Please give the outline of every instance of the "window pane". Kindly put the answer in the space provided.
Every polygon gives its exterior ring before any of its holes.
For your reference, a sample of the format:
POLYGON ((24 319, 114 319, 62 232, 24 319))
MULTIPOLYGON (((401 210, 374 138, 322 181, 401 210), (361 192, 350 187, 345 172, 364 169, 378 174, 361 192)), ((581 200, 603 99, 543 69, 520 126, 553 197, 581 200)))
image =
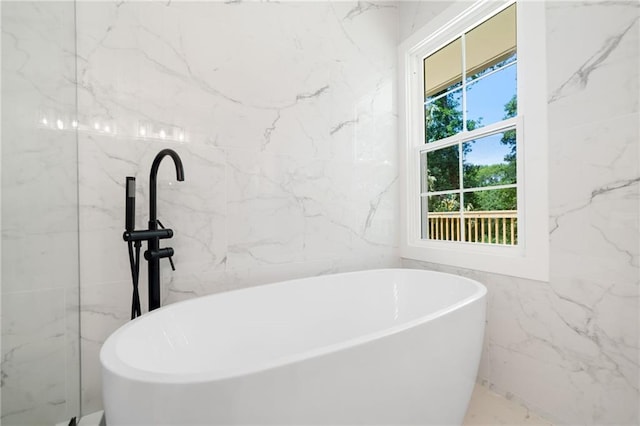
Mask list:
MULTIPOLYGON (((433 240, 463 241, 488 244, 517 244, 517 174, 516 153, 517 145, 515 128, 454 145, 420 154, 421 192, 421 214, 422 238, 433 240), (497 186, 513 186, 498 189, 497 186)), ((425 142, 430 143, 499 122, 517 115, 517 66, 516 5, 513 4, 423 60, 425 132, 425 142)))
POLYGON ((462 109, 462 89, 458 89, 425 104, 425 115, 426 135, 425 139, 427 143, 439 140, 454 135, 462 130, 463 126, 462 109))
POLYGON ((465 210, 478 212, 479 211, 485 212, 500 211, 513 211, 517 210, 517 192, 516 188, 508 188, 506 189, 502 189, 486 190, 470 192, 465 192, 464 195, 465 210))
POLYGON ((516 151, 515 130, 510 130, 503 133, 499 133, 463 143, 463 188, 471 188, 513 184, 517 183, 516 166, 516 151))
POLYGON ((518 244, 517 216, 516 212, 510 211, 495 211, 493 212, 464 212, 463 224, 465 235, 464 241, 478 243, 514 245, 518 244))
POLYGON ((430 213, 441 212, 458 212, 460 207, 460 198, 458 193, 450 193, 452 194, 434 195, 426 197, 428 201, 428 208, 430 213))
MULTIPOLYGON (((433 192, 436 191, 435 187, 436 178, 434 175, 430 174, 427 165, 427 153, 420 153, 420 173, 421 179, 420 189, 421 193, 433 192)), ((436 173, 440 173, 440 169, 435 169, 436 173)))
POLYGON ((424 71, 424 77, 425 99, 431 97, 449 87, 460 83, 462 78, 462 56, 461 39, 459 38, 424 59, 423 63, 424 71))
POLYGON ((426 166, 428 190, 429 192, 459 189, 459 148, 457 144, 453 146, 428 152, 426 166))
POLYGON ((489 69, 495 68, 496 64, 512 61, 515 57, 516 51, 516 5, 515 3, 493 17, 479 25, 465 34, 465 53, 466 75, 471 76, 484 72, 489 69))
POLYGON ((459 202, 459 194, 451 194, 423 197, 422 212, 423 212, 422 229, 422 236, 424 239, 457 241, 461 240, 459 202), (428 214, 426 208, 428 203, 428 214))
POLYGON ((479 191, 464 194, 465 204, 464 221, 466 241, 482 243, 514 245, 518 243, 517 230, 517 188, 508 189, 502 189, 479 191))
POLYGON ((467 85, 466 93, 467 99, 467 126, 469 130, 482 127, 517 115, 517 101, 516 92, 517 88, 516 75, 516 64, 505 68, 497 72, 473 81, 467 85))

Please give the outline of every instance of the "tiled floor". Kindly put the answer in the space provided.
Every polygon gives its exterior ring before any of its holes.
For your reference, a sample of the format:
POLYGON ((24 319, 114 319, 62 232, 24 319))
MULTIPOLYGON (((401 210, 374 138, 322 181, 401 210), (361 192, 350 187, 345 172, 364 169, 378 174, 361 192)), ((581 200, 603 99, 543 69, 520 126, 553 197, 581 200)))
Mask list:
POLYGON ((491 391, 484 386, 476 385, 468 410, 463 423, 463 426, 489 425, 493 426, 500 425, 518 426, 522 425, 533 426, 554 426, 551 422, 543 419, 518 403, 509 400, 491 391))

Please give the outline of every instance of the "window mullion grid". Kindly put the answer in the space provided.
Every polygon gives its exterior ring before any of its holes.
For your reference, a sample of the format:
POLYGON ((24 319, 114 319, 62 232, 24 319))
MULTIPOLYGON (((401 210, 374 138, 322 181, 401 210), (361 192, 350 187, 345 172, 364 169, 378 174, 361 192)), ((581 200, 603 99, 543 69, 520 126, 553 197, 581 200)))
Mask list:
POLYGON ((471 131, 458 133, 440 140, 427 143, 423 143, 416 146, 416 152, 421 153, 432 151, 456 145, 460 142, 463 143, 500 133, 513 129, 517 129, 518 117, 513 117, 471 131))
POLYGON ((521 245, 522 238, 525 234, 523 217, 525 212, 524 203, 524 168, 523 147, 521 143, 523 136, 522 134, 523 130, 522 117, 518 113, 518 121, 515 128, 516 136, 516 160, 517 168, 516 175, 517 195, 516 199, 517 219, 517 225, 518 245, 521 245))
MULTIPOLYGON (((522 157, 522 143, 520 139, 523 126, 521 114, 508 119, 472 130, 468 130, 467 91, 469 86, 519 63, 517 59, 499 68, 493 70, 471 81, 467 81, 466 66, 466 31, 461 33, 457 31, 461 39, 462 55, 461 61, 462 65, 460 86, 444 93, 431 100, 432 102, 436 100, 449 95, 457 90, 461 90, 462 119, 461 132, 436 141, 421 144, 416 152, 420 156, 435 151, 449 147, 457 146, 459 157, 459 188, 443 191, 436 191, 430 192, 428 188, 424 188, 425 192, 419 191, 421 196, 427 198, 424 207, 429 215, 428 197, 437 195, 458 194, 460 203, 459 209, 460 221, 460 242, 464 242, 468 231, 463 224, 465 219, 465 195, 478 191, 488 191, 515 188, 517 195, 517 225, 518 245, 523 246, 520 242, 524 235, 523 225, 524 205, 522 188, 524 181, 522 170, 524 163, 522 157), (509 130, 516 130, 517 181, 513 184, 465 188, 463 149, 463 143, 509 130)), ((495 15, 515 2, 507 0, 506 4, 498 10, 495 15)), ((474 24, 469 27, 467 31, 478 26, 474 24)), ((518 87, 522 79, 518 78, 518 87)), ((421 63, 424 64, 424 58, 421 58, 421 63)), ((424 106, 421 114, 424 116, 424 106)), ((423 130, 422 137, 426 134, 423 130)))
POLYGON ((462 82, 462 94, 461 92, 462 100, 462 120, 463 122, 462 131, 465 132, 467 131, 467 108, 466 101, 467 103, 466 90, 466 57, 465 53, 466 45, 465 47, 466 42, 465 33, 463 33, 461 37, 461 62, 462 68, 461 72, 462 82))
POLYGON ((473 192, 477 192, 493 190, 508 189, 514 188, 518 188, 518 184, 516 183, 514 184, 496 185, 492 185, 481 187, 467 188, 463 189, 463 192, 468 193, 473 192))
POLYGON ((432 99, 426 100, 424 102, 425 107, 426 106, 442 98, 459 90, 461 90, 461 87, 455 87, 452 89, 448 90, 445 92, 439 95, 432 97, 430 98, 432 99))
POLYGON ((467 72, 466 43, 466 38, 464 32, 460 37, 460 53, 462 56, 460 63, 462 64, 462 71, 460 74, 462 77, 462 131, 465 132, 467 131, 467 72))
POLYGON ((427 165, 425 152, 423 161, 423 152, 418 152, 420 180, 418 189, 419 197, 419 201, 420 233, 421 239, 429 239, 428 225, 429 217, 428 219, 429 204, 429 200, 427 195, 429 190, 428 185, 427 165), (423 189, 426 189, 426 193, 423 193, 423 189), (426 203, 422 202, 426 199, 426 203), (426 212, 422 210, 426 208, 426 212))
POLYGON ((447 190, 428 192, 423 192, 419 195, 422 197, 426 197, 444 195, 455 194, 459 194, 460 190, 458 189, 455 189, 451 190, 447 190))
MULTIPOLYGON (((420 194, 420 199, 426 198, 426 212, 422 212, 422 202, 420 203, 421 217, 421 229, 425 226, 424 221, 429 216, 428 197, 434 195, 442 195, 456 192, 459 196, 460 233, 461 241, 466 241, 466 231, 464 210, 465 202, 465 192, 472 192, 474 190, 504 189, 514 187, 519 189, 520 185, 519 179, 517 184, 483 188, 474 188, 467 190, 464 187, 463 143, 467 141, 497 133, 501 131, 505 131, 511 128, 518 128, 515 120, 518 118, 507 119, 480 129, 476 129, 472 130, 473 136, 468 134, 467 123, 467 98, 466 94, 467 90, 466 59, 466 33, 462 33, 461 37, 461 63, 462 67, 461 74, 462 79, 460 88, 451 90, 423 104, 430 103, 457 90, 461 90, 462 106, 462 131, 459 133, 448 138, 443 139, 437 146, 431 146, 425 143, 418 150, 419 157, 427 152, 455 145, 458 145, 459 161, 459 188, 456 190, 429 192, 428 187, 426 193, 419 190, 420 194)), ((481 77, 481 79, 517 63, 517 60, 512 63, 493 71, 481 77)), ((423 170, 422 163, 420 166, 421 172, 426 174, 427 165, 423 170)), ((421 185, 425 176, 421 176, 421 185)), ((426 222, 428 225, 428 218, 426 222)))
MULTIPOLYGON (((461 72, 462 80, 462 91, 461 95, 462 99, 462 113, 463 127, 462 125, 463 132, 467 132, 467 115, 466 76, 466 35, 464 32, 461 36, 461 62, 462 68, 461 72)), ((462 141, 458 142, 459 156, 459 187, 460 193, 459 197, 460 203, 459 209, 460 219, 459 224, 461 241, 466 241, 466 233, 464 223, 464 195, 463 188, 464 190, 463 181, 463 160, 462 141)))
POLYGON ((480 81, 497 73, 517 64, 517 59, 516 59, 511 62, 507 64, 497 68, 475 79, 471 80, 471 83, 475 83, 480 81))
POLYGON ((460 227, 460 231, 461 241, 466 241, 465 229, 464 222, 464 201, 463 170, 463 159, 462 142, 458 142, 459 158, 459 198, 460 202, 459 209, 460 221, 459 225, 460 227))
MULTIPOLYGON (((461 90, 465 90, 468 84, 466 81, 466 70, 463 70, 462 77, 461 87, 449 86, 454 88, 448 90, 444 92, 439 95, 431 97, 429 100, 424 101, 424 104, 427 105, 436 101, 456 91, 461 90)), ((499 72, 509 68, 509 67, 517 65, 517 58, 511 62, 505 65, 495 69, 477 78, 470 81, 469 83, 476 83, 481 81, 499 72)), ((464 106, 466 103, 466 99, 463 98, 463 114, 466 114, 466 109, 464 106)), ((466 119, 465 121, 465 131, 466 129, 466 119)), ((463 64, 465 60, 463 57, 463 64)))

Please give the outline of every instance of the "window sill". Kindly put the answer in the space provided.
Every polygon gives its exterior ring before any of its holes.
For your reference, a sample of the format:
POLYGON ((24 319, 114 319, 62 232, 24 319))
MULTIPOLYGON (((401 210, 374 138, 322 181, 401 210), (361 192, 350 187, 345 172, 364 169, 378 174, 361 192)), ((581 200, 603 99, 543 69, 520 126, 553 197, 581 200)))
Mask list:
POLYGON ((498 274, 543 281, 549 281, 549 266, 548 256, 538 251, 538 256, 527 254, 525 249, 520 247, 480 245, 473 243, 468 243, 437 241, 430 242, 421 240, 414 245, 402 245, 400 254, 402 258, 409 259, 498 274))

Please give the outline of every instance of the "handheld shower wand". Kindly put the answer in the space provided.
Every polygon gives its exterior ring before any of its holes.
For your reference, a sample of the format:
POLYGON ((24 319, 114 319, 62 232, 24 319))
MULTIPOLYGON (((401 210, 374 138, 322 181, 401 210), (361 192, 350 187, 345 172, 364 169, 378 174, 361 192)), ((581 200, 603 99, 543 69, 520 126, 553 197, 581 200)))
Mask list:
POLYGON ((136 181, 135 177, 127 176, 126 179, 126 191, 125 224, 125 229, 130 232, 134 230, 135 226, 135 215, 136 181))
MULTIPOLYGON (((131 320, 141 315, 141 310, 139 293, 138 289, 139 273, 139 265, 141 242, 140 240, 128 240, 128 247, 133 287, 132 305, 131 312, 131 320), (135 246, 135 256, 134 253, 134 244, 135 246)), ((125 226, 126 232, 133 232, 135 228, 135 208, 136 188, 135 177, 126 176, 125 199, 125 226)))

